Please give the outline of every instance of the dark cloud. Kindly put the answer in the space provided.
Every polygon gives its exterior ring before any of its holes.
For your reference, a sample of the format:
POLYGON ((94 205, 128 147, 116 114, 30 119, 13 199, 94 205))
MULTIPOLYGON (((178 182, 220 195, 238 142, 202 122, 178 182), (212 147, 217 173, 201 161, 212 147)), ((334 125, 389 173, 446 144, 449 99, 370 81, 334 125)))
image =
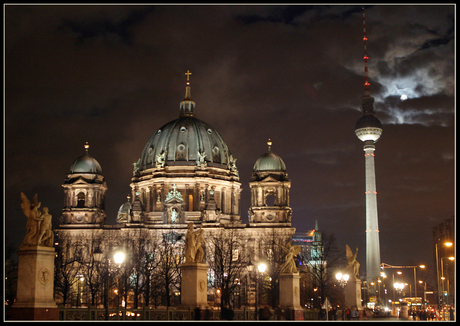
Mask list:
MULTIPOLYGON (((119 207, 126 201, 134 162, 138 160, 147 141, 163 125, 179 116, 179 103, 185 95, 184 72, 191 70, 192 97, 196 104, 196 116, 218 129, 237 160, 243 190, 241 210, 244 222, 250 202, 248 185, 255 160, 267 150, 266 141, 271 137, 273 151, 284 159, 292 182, 291 199, 294 225, 300 233, 312 228, 317 217, 320 229, 336 235, 340 246, 365 248, 364 162, 362 144, 354 135, 354 125, 361 115, 359 111, 364 81, 362 7, 330 5, 284 6, 264 5, 5 5, 5 165, 5 225, 9 240, 19 245, 25 233, 25 218, 20 209, 19 193, 23 191, 30 197, 37 193, 44 206, 48 206, 54 218, 59 216, 63 201, 62 183, 74 160, 85 153, 83 146, 88 140, 90 154, 99 161, 108 185, 107 201, 108 223, 113 225, 119 207)), ((382 261, 392 264, 409 264, 410 258, 431 265, 431 228, 454 214, 454 180, 454 7, 445 5, 366 6, 366 29, 368 40, 370 92, 375 98, 376 113, 383 124, 383 135, 376 145, 376 171, 381 239, 382 261), (403 93, 409 98, 401 102, 403 93)))

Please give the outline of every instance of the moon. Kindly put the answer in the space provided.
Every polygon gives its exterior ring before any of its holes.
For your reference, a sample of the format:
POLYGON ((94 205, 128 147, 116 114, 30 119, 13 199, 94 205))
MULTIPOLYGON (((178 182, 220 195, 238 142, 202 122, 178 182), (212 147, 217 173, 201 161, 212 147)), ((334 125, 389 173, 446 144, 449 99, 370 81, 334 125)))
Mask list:
POLYGON ((402 96, 401 94, 400 100, 403 101, 407 100, 408 99, 407 95, 403 94, 402 96))

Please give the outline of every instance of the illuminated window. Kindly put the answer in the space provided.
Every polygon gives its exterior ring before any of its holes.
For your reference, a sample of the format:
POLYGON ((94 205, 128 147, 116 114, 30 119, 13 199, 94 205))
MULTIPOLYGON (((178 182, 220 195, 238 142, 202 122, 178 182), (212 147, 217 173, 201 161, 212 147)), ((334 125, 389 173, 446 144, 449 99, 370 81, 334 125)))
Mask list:
POLYGON ((189 211, 193 211, 193 194, 189 194, 189 211))

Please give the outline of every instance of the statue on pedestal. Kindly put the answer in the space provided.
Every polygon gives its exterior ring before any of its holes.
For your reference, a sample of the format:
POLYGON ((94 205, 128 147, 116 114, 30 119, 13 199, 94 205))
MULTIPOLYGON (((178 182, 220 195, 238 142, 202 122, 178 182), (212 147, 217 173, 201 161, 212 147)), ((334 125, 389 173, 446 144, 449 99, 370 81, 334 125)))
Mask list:
POLYGON ((26 226, 27 231, 24 239, 20 247, 29 246, 43 246, 52 247, 54 236, 52 229, 52 218, 47 207, 44 207, 40 213, 39 209, 42 203, 37 201, 37 194, 35 194, 31 203, 25 194, 21 192, 21 207, 23 212, 28 219, 26 226))
POLYGON ((203 231, 202 226, 198 231, 194 232, 194 224, 190 222, 188 225, 188 230, 186 234, 185 243, 185 253, 186 263, 191 263, 195 262, 198 263, 202 262, 204 256, 204 252, 201 244, 204 240, 202 235, 203 231))
POLYGON ((346 270, 349 271, 350 279, 358 279, 359 277, 359 272, 360 264, 356 259, 358 251, 358 248, 356 248, 356 251, 354 255, 348 245, 346 245, 346 255, 347 261, 346 270))
POLYGON ((292 246, 289 243, 288 248, 282 247, 288 252, 285 257, 285 262, 281 265, 280 269, 280 273, 296 273, 298 272, 295 261, 294 257, 298 255, 299 254, 301 249, 300 246, 296 245, 292 246))

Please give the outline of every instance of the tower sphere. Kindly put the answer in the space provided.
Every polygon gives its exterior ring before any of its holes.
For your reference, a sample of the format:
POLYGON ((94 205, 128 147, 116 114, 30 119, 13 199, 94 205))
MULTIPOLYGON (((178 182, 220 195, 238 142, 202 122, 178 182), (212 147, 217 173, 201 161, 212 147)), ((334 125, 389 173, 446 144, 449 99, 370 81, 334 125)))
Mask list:
POLYGON ((358 138, 363 142, 368 141, 372 141, 376 142, 379 138, 382 133, 382 125, 379 119, 372 114, 365 114, 358 120, 355 126, 355 133, 358 138))

